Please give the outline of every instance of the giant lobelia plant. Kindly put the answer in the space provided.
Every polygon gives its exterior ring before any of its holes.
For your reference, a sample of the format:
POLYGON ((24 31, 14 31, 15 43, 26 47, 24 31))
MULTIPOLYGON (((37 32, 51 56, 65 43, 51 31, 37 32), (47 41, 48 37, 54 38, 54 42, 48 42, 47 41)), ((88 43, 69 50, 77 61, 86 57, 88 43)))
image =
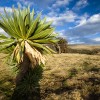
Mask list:
POLYGON ((16 84, 20 82, 29 68, 33 68, 37 66, 43 64, 44 66, 45 62, 45 58, 44 55, 48 53, 50 54, 55 52, 46 45, 48 44, 55 43, 58 41, 55 34, 53 34, 54 30, 55 29, 51 26, 52 22, 46 22, 46 18, 45 18, 42 20, 40 19, 41 13, 36 17, 35 13, 34 15, 34 10, 30 11, 30 7, 22 9, 21 10, 19 6, 18 9, 15 9, 13 6, 12 9, 12 13, 8 14, 4 8, 4 14, 0 14, 0 26, 7 34, 8 35, 0 34, 0 52, 6 53, 11 59, 13 62, 17 63, 17 65, 19 69, 19 73, 16 78, 16 84))

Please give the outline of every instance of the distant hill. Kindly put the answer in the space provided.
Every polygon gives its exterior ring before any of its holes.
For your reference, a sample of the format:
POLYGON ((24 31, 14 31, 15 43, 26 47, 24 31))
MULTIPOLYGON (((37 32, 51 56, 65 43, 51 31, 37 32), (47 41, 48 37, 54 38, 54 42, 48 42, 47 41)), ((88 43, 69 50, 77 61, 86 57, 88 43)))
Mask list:
POLYGON ((74 53, 87 54, 93 55, 94 54, 100 54, 100 45, 83 45, 77 44, 79 45, 75 44, 69 44, 68 47, 68 53, 74 53))

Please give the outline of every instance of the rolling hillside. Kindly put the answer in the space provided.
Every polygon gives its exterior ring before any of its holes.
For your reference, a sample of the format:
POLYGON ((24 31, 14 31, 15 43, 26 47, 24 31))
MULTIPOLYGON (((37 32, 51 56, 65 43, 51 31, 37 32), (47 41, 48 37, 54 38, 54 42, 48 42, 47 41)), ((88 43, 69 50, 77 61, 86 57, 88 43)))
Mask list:
POLYGON ((93 55, 97 54, 100 55, 100 45, 68 45, 68 53, 75 53, 86 54, 93 55))

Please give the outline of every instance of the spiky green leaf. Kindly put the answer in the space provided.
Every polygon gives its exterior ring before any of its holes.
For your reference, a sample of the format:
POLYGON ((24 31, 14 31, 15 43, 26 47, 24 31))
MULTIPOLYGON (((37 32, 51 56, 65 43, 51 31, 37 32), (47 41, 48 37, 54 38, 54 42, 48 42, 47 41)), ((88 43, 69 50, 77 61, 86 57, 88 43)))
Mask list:
POLYGON ((38 16, 32 24, 29 29, 27 33, 26 38, 30 37, 34 31, 38 22, 40 18, 40 14, 41 15, 40 13, 38 16))
POLYGON ((48 22, 48 23, 42 25, 38 27, 38 28, 35 32, 34 34, 37 34, 48 27, 49 26, 50 26, 52 22, 48 22))
POLYGON ((53 33, 54 29, 47 29, 43 31, 37 34, 36 34, 29 38, 30 39, 39 39, 44 38, 49 36, 53 33))

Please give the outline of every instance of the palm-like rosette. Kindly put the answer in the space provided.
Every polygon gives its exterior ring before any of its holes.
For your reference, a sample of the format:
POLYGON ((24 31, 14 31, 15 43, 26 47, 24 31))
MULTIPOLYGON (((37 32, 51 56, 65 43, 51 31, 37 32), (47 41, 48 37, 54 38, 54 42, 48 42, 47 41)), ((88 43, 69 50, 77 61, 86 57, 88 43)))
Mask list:
POLYGON ((51 22, 46 22, 46 19, 40 20, 40 14, 36 17, 35 18, 34 9, 31 13, 29 7, 21 10, 19 6, 18 10, 13 7, 12 9, 12 13, 8 14, 4 8, 5 13, 4 15, 0 14, 0 27, 9 35, 7 36, 0 34, 0 51, 5 52, 12 56, 13 60, 17 61, 18 65, 19 64, 23 61, 23 57, 25 53, 26 54, 30 60, 33 65, 34 66, 38 64, 45 63, 45 61, 44 54, 51 53, 55 52, 46 45, 47 44, 51 43, 55 43, 59 40, 56 39, 56 34, 53 34, 55 28, 51 27, 51 22))

